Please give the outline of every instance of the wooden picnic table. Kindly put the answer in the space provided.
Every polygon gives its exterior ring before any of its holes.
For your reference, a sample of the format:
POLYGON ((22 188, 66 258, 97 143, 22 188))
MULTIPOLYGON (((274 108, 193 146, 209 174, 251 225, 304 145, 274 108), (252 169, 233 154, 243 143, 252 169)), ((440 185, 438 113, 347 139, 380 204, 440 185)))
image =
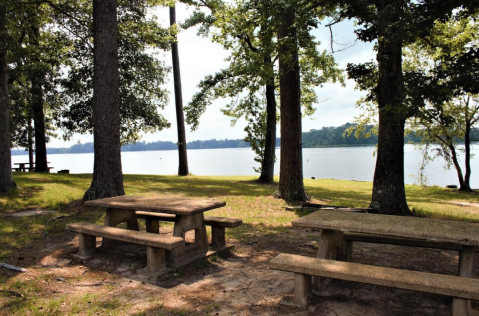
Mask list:
POLYGON ((194 243, 185 243, 185 245, 171 250, 169 254, 168 262, 170 266, 178 267, 190 262, 206 256, 208 252, 208 246, 204 216, 204 212, 225 206, 225 202, 212 199, 206 199, 175 197, 140 196, 119 196, 117 197, 107 198, 90 201, 85 202, 85 206, 106 208, 105 226, 115 227, 120 223, 127 222, 127 229, 134 230, 139 230, 136 211, 142 211, 158 213, 174 214, 176 217, 174 220, 173 236, 185 239, 185 233, 189 231, 194 231, 194 243))
MULTIPOLYGON (((293 220, 292 225, 296 227, 301 227, 321 230, 321 241, 317 254, 318 258, 338 260, 345 260, 342 256, 343 238, 344 232, 351 232, 404 238, 457 244, 462 246, 459 252, 459 259, 458 276, 473 278, 473 267, 474 251, 479 245, 479 224, 470 222, 433 219, 426 218, 384 215, 365 213, 359 213, 335 211, 317 211, 303 217, 293 220)), ((458 311, 470 309, 470 301, 455 298, 453 304, 453 315, 459 315, 458 311)), ((313 277, 313 287, 319 288, 321 280, 313 277)))

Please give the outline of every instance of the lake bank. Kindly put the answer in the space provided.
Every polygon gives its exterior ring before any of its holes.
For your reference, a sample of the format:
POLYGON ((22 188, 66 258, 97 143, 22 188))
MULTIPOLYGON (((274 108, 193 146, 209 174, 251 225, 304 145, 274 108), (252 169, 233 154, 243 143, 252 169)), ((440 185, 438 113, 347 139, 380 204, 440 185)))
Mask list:
MULTIPOLYGON (((354 180, 359 181, 372 181, 375 167, 375 146, 353 147, 307 148, 303 149, 303 178, 354 180)), ((252 169, 260 165, 254 161, 255 154, 250 148, 230 148, 228 149, 200 149, 188 151, 189 169, 191 174, 209 176, 260 176, 252 169)), ((178 167, 178 153, 174 150, 122 152, 123 174, 129 174, 176 175, 178 167)), ((50 154, 48 157, 54 172, 67 168, 72 173, 92 173, 94 154, 89 152, 84 154, 50 154)), ((425 166, 424 174, 427 179, 426 184, 442 186, 458 184, 457 176, 454 169, 444 170, 444 161, 439 158, 425 166)), ((416 149, 414 145, 405 145, 405 184, 419 184, 419 174, 422 158, 422 152, 416 149)), ((472 162, 472 169, 471 186, 479 189, 479 170, 474 170, 476 158, 472 162)), ((12 163, 27 162, 27 156, 12 156, 12 163)), ((275 165, 275 174, 279 175, 280 158, 279 147, 276 151, 277 161, 275 165)), ((479 147, 475 146, 472 153, 478 156, 479 152, 479 147)))

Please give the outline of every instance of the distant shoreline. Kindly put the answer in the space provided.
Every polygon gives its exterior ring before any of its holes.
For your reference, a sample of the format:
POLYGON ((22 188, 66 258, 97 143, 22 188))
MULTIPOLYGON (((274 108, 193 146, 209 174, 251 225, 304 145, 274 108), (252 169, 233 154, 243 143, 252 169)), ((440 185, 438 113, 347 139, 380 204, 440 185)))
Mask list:
MULTIPOLYGON (((302 147, 303 149, 326 148, 337 148, 346 147, 344 148, 353 147, 375 147, 375 144, 353 144, 349 145, 341 144, 336 145, 326 145, 307 147, 302 147)), ((70 147, 65 148, 47 148, 47 154, 81 154, 94 153, 94 150, 75 152, 69 151, 70 147)), ((122 152, 131 152, 154 151, 169 151, 176 150, 176 148, 158 149, 147 149, 149 148, 134 150, 125 150, 122 147, 122 152)), ((212 149, 240 149, 249 148, 249 146, 235 147, 225 147, 203 148, 190 148, 187 146, 187 150, 212 149)), ((22 149, 15 149, 11 151, 11 155, 17 156, 22 155, 28 155, 28 152, 22 149)), ((280 148, 280 146, 276 146, 276 148, 280 148)))

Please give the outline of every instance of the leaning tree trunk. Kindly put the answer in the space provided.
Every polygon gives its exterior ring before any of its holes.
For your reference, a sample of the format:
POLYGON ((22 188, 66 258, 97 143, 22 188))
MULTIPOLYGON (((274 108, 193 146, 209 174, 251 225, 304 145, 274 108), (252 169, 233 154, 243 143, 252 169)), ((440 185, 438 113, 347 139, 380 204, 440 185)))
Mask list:
MULTIPOLYGON (((383 18, 378 24, 378 44, 377 57, 379 74, 377 90, 377 95, 379 111, 379 124, 377 158, 374 176, 371 207, 384 214, 409 215, 410 211, 406 201, 404 181, 404 128, 407 115, 407 109, 404 103, 405 97, 405 89, 402 68, 402 31, 400 14, 385 13, 385 7, 378 5, 377 8, 383 18)), ((400 8, 386 8, 389 10, 400 10, 400 8)))
POLYGON ((0 193, 9 191, 17 187, 13 179, 11 161, 10 139, 9 130, 9 116, 8 93, 7 63, 6 24, 6 0, 0 0, 0 193))
POLYGON ((282 13, 281 21, 281 25, 278 30, 279 54, 280 90, 280 108, 281 118, 280 122, 281 136, 280 161, 280 177, 278 189, 275 193, 275 197, 282 198, 289 201, 307 201, 309 198, 304 190, 303 177, 302 152, 301 108, 300 103, 300 77, 298 55, 298 49, 296 29, 294 25, 294 12, 291 8, 282 13))
POLYGON ((118 44, 118 35, 116 11, 117 5, 116 0, 93 0, 93 9, 94 46, 93 107, 94 139, 94 168, 93 179, 90 187, 85 194, 84 200, 89 200, 124 195, 121 159, 119 104, 118 44))
POLYGON ((451 139, 447 139, 449 150, 451 154, 451 159, 456 170, 457 176, 458 176, 459 186, 459 190, 464 190, 465 186, 464 178, 460 164, 457 155, 456 149, 454 144, 453 144, 451 139))
MULTIPOLYGON (((177 123, 178 143, 179 165, 178 171, 178 175, 185 176, 189 174, 188 166, 186 142, 186 138, 184 116, 182 94, 182 90, 180 70, 179 54, 178 49, 178 44, 177 39, 172 45, 172 55, 173 71, 174 83, 175 99, 176 113, 177 123)), ((174 4, 170 9, 170 25, 176 25, 176 10, 174 4)))
MULTIPOLYGON (((275 95, 274 77, 271 77, 266 85, 266 125, 265 146, 263 159, 261 169, 261 174, 257 182, 266 184, 274 182, 274 169, 275 159, 276 137, 276 127, 277 123, 276 118, 276 107, 277 107, 275 95)), ((271 73, 273 73, 273 64, 269 56, 265 58, 265 66, 270 68, 271 73)))
MULTIPOLYGON (((30 73, 32 101, 31 102, 32 113, 34 125, 35 151, 35 172, 48 172, 46 142, 45 122, 44 111, 44 103, 43 88, 42 84, 45 79, 44 71, 40 65, 40 59, 36 56, 33 61, 40 66, 34 68, 34 70, 30 73)), ((32 40, 32 47, 38 47, 39 45, 40 31, 38 27, 32 25, 32 32, 35 36, 32 40)))

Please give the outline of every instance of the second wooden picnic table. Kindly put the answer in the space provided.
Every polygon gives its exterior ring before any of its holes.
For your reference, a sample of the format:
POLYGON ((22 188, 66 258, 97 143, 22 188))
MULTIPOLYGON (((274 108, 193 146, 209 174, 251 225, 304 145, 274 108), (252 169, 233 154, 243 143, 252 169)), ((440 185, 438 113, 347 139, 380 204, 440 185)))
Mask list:
POLYGON ((121 223, 127 222, 127 229, 134 230, 139 230, 136 211, 144 211, 158 213, 174 214, 176 216, 174 223, 173 236, 185 238, 185 233, 189 231, 194 231, 194 243, 185 243, 185 245, 171 250, 168 261, 170 265, 177 267, 207 255, 208 249, 208 244, 204 216, 204 212, 225 206, 226 202, 209 199, 190 198, 167 196, 119 196, 117 197, 107 198, 85 202, 85 206, 89 206, 106 208, 105 226, 115 227, 121 223))
MULTIPOLYGON (((473 278, 473 265, 474 251, 479 245, 479 224, 470 222, 433 219, 408 216, 391 216, 375 214, 334 211, 318 211, 292 221, 292 226, 317 229, 321 229, 321 241, 317 254, 318 258, 337 260, 344 260, 343 251, 343 237, 345 232, 351 232, 384 236, 392 236, 402 238, 455 244, 460 246, 458 276, 473 278)), ((470 310, 470 302, 460 299, 454 299, 453 310, 453 315, 463 315, 460 311, 470 310)), ((315 287, 319 287, 320 279, 316 278, 313 282, 315 287)), ((464 315, 469 315, 465 311, 464 315)))

